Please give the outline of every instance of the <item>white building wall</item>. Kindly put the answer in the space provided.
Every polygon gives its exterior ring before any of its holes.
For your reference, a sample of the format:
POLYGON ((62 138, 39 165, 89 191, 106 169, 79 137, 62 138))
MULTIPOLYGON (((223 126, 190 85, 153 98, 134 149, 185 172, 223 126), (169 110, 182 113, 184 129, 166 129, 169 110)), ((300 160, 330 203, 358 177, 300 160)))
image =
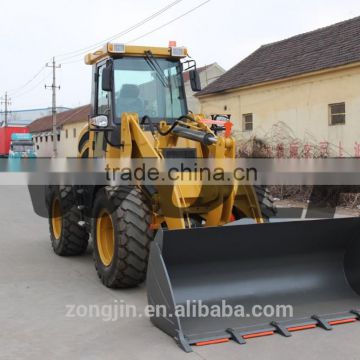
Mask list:
POLYGON ((344 156, 354 156, 356 147, 360 142, 360 67, 355 68, 339 69, 330 73, 313 75, 308 77, 234 91, 227 93, 201 97, 201 110, 206 114, 227 113, 231 114, 235 132, 239 141, 247 140, 253 137, 264 138, 273 143, 281 141, 281 136, 296 139, 302 143, 317 144, 328 142, 334 151, 338 148, 340 156, 342 147, 344 156), (329 125, 329 104, 337 103, 345 101, 346 109, 346 125, 329 125), (253 113, 253 131, 244 131, 242 126, 243 120, 243 114, 253 113))
MULTIPOLYGON (((79 136, 83 128, 87 125, 86 122, 77 122, 79 123, 65 124, 60 131, 60 140, 57 144, 57 152, 59 158, 66 158, 77 157, 77 149, 79 136)), ((53 143, 51 137, 50 132, 45 132, 40 134, 34 134, 34 138, 35 146, 37 153, 37 157, 52 157, 53 153, 53 143)))
MULTIPOLYGON (((222 67, 215 63, 209 66, 199 74, 201 82, 202 88, 204 88, 225 73, 225 71, 222 67)), ((200 101, 194 96, 195 94, 191 89, 190 81, 185 81, 185 90, 187 97, 187 102, 189 110, 196 114, 201 112, 201 108, 200 101)))

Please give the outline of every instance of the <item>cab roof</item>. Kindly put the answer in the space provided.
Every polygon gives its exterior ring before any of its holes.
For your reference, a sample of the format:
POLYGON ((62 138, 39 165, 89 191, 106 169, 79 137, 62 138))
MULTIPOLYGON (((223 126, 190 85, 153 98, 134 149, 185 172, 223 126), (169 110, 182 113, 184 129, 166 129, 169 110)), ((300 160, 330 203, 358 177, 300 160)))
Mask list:
POLYGON ((140 46, 121 44, 107 43, 104 47, 94 53, 90 53, 85 56, 85 63, 88 65, 93 65, 106 58, 120 56, 144 56, 147 51, 151 51, 154 57, 163 58, 173 58, 173 59, 186 57, 188 54, 187 49, 183 47, 162 47, 140 46))

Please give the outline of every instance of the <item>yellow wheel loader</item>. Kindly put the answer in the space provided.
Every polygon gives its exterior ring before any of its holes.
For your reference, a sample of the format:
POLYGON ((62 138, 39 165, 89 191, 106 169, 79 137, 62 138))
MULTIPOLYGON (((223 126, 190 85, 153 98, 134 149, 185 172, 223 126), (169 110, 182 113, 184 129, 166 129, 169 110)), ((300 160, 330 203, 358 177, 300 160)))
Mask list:
MULTIPOLYGON (((174 338, 184 351, 191 351, 191 345, 204 345, 233 340, 241 344, 247 339, 277 333, 290 337, 293 331, 320 326, 329 331, 334 324, 359 320, 360 294, 360 244, 357 233, 360 228, 358 219, 322 220, 302 222, 268 223, 268 219, 276 214, 266 188, 242 184, 217 186, 197 180, 151 185, 139 182, 131 185, 50 186, 45 190, 52 244, 56 253, 62 256, 79 255, 86 250, 90 233, 93 241, 95 266, 99 277, 105 286, 112 288, 128 288, 138 285, 146 279, 149 304, 164 311, 151 318, 154 324, 174 338), (210 307, 217 305, 243 306, 247 314, 218 315, 180 314, 179 308, 189 309, 194 304, 210 307), (254 307, 264 308, 279 305, 293 306, 293 314, 281 316, 251 313, 254 307), (243 218, 253 219, 253 224, 240 224, 232 222, 243 218)), ((108 44, 102 49, 86 56, 86 62, 93 68, 92 109, 88 127, 80 134, 78 149, 80 159, 105 159, 108 163, 124 160, 174 161, 180 159, 207 159, 217 161, 235 158, 235 141, 229 134, 228 128, 205 122, 204 116, 192 114, 187 108, 183 71, 188 68, 193 91, 201 90, 194 60, 187 58, 187 49, 177 47, 159 48, 112 44, 108 44)))

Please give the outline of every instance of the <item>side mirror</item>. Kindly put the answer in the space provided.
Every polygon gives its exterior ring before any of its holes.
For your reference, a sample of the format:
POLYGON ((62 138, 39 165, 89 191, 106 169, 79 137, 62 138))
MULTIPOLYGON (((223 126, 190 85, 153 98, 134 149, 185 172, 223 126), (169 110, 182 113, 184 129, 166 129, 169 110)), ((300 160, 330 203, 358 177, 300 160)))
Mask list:
POLYGON ((102 72, 102 89, 103 91, 107 91, 109 92, 113 90, 113 67, 111 62, 108 62, 102 72))
POLYGON ((108 127, 108 122, 109 124, 108 117, 105 115, 101 115, 93 117, 90 120, 91 125, 93 125, 100 128, 104 128, 108 127))
POLYGON ((196 69, 194 69, 189 71, 190 82, 192 91, 197 92, 197 91, 201 91, 201 83, 199 74, 196 69))

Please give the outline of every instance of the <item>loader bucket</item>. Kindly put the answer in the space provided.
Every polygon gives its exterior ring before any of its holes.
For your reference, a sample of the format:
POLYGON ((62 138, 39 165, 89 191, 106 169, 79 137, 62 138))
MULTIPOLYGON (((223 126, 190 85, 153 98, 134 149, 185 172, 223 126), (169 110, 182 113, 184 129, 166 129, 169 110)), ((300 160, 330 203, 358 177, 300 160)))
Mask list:
POLYGON ((151 319, 152 323, 174 338, 185 351, 191 351, 191 345, 201 345, 234 340, 241 344, 253 337, 277 333, 290 337, 293 331, 311 328, 318 326, 330 331, 333 325, 360 320, 360 219, 355 218, 319 220, 232 226, 165 231, 160 231, 152 245, 149 262, 147 285, 149 303, 155 312, 151 319), (235 311, 219 315, 217 311, 222 304, 230 305, 235 311), (212 316, 198 310, 205 307, 216 310, 212 316), (276 309, 285 308, 289 311, 277 313, 276 309), (267 313, 259 313, 259 309, 268 309, 267 313), (195 310, 190 310, 195 305, 195 310))

